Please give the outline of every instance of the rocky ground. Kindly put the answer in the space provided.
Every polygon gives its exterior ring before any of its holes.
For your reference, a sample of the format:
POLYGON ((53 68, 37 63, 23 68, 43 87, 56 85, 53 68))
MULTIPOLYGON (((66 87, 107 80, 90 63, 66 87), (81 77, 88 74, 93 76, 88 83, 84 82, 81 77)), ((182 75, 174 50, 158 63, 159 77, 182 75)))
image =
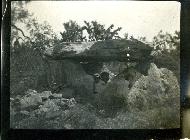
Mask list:
POLYGON ((106 82, 102 79, 95 83, 93 77, 85 72, 84 71, 80 64, 76 64, 71 61, 65 61, 63 65, 64 68, 63 73, 68 76, 63 79, 68 85, 58 90, 40 91, 29 89, 24 93, 10 98, 10 117, 11 128, 26 128, 33 129, 31 128, 62 129, 64 128, 69 129, 83 129, 87 128, 94 129, 98 128, 103 129, 130 129, 153 128, 179 128, 180 124, 180 101, 179 84, 177 79, 171 71, 165 68, 159 68, 153 63, 150 64, 147 75, 134 71, 132 79, 128 78, 126 72, 114 74, 114 70, 110 70, 108 65, 104 65, 103 69, 110 75, 109 81, 106 82), (68 67, 64 67, 65 64, 68 67))

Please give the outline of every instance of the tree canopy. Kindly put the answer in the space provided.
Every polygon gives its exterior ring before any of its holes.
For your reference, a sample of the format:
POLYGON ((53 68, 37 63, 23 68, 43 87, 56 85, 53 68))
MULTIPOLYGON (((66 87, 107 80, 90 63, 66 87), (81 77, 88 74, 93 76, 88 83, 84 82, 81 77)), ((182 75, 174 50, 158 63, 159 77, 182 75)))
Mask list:
POLYGON ((104 27, 106 26, 101 24, 96 21, 92 21, 90 22, 84 21, 85 26, 84 24, 82 27, 77 24, 76 21, 73 21, 71 20, 63 24, 64 26, 64 31, 60 33, 62 37, 62 41, 65 42, 75 42, 90 41, 98 41, 103 40, 116 39, 120 38, 118 34, 118 32, 123 28, 119 27, 117 29, 113 29, 114 27, 114 25, 112 23, 107 29, 104 27), (86 31, 88 35, 89 36, 84 36, 83 31, 86 31))
POLYGON ((16 43, 18 47, 20 43, 21 42, 25 44, 26 46, 26 43, 28 47, 37 48, 41 50, 44 50, 46 46, 50 47, 54 43, 58 41, 56 34, 55 34, 51 28, 51 27, 47 22, 41 23, 40 23, 34 18, 32 14, 31 15, 25 7, 24 7, 28 2, 29 1, 23 2, 25 1, 16 1, 11 3, 11 43, 14 47, 12 50, 16 47, 15 44, 16 43), (22 41, 17 41, 21 39, 22 41))

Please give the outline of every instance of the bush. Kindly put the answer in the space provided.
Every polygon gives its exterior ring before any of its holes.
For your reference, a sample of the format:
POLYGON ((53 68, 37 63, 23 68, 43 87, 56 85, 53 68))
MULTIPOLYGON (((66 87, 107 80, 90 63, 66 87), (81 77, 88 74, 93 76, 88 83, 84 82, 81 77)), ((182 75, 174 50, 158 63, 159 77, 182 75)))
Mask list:
POLYGON ((45 72, 47 68, 44 61, 43 60, 38 51, 33 48, 26 46, 23 43, 23 45, 17 48, 15 48, 11 50, 10 63, 10 85, 11 97, 13 94, 13 96, 24 93, 26 90, 31 89, 37 89, 42 88, 48 86, 47 77, 45 77, 45 72), (41 77, 44 80, 40 80, 41 77))

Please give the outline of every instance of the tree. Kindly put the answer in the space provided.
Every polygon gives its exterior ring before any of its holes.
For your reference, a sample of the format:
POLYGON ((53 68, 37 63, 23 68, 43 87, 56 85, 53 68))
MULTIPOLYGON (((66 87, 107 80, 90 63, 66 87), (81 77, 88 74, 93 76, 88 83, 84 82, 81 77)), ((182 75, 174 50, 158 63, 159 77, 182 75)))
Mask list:
POLYGON ((80 42, 88 39, 88 41, 98 41, 103 40, 116 39, 120 38, 118 34, 118 32, 123 28, 119 27, 114 30, 114 25, 112 24, 106 29, 105 30, 105 25, 100 24, 96 21, 92 21, 90 22, 84 21, 84 23, 85 25, 81 27, 74 21, 70 20, 70 21, 63 24, 64 26, 65 31, 61 32, 60 33, 62 37, 62 41, 67 42, 80 42), (85 29, 88 34, 88 38, 85 36, 83 36, 83 32, 85 29))
POLYGON ((91 30, 92 34, 91 38, 93 42, 94 41, 97 40, 95 41, 102 40, 103 40, 104 34, 104 32, 105 28, 104 30, 104 25, 98 24, 97 21, 91 21, 92 26, 91 30))
POLYGON ((119 27, 116 29, 112 31, 112 30, 114 26, 112 23, 106 30, 105 33, 105 37, 104 38, 105 40, 112 39, 119 39, 120 38, 118 34, 118 30, 119 31, 123 28, 119 27))
POLYGON ((146 37, 139 37, 139 40, 143 42, 146 42, 146 37))
POLYGON ((153 38, 153 43, 152 43, 155 48, 156 49, 165 50, 169 51, 174 50, 178 47, 179 47, 179 43, 180 37, 179 31, 175 31, 175 33, 176 34, 172 35, 166 32, 165 34, 162 30, 153 38))
POLYGON ((71 21, 64 23, 63 24, 65 31, 61 32, 60 33, 62 37, 62 41, 65 42, 75 42, 82 41, 86 38, 84 37, 83 36, 83 30, 76 22, 76 21, 69 20, 71 21))
POLYGON ((59 41, 56 35, 53 31, 50 25, 46 22, 42 23, 44 24, 40 24, 34 19, 29 19, 30 22, 26 25, 28 30, 29 30, 30 36, 30 40, 32 43, 32 47, 36 49, 40 49, 40 50, 43 54, 43 51, 47 48, 53 47, 53 46, 59 42, 59 41))
POLYGON ((92 41, 98 41, 103 40, 116 39, 120 38, 118 34, 118 32, 123 28, 119 27, 117 29, 113 30, 114 25, 112 24, 106 29, 105 30, 105 25, 100 24, 96 21, 91 21, 91 23, 86 21, 84 21, 85 25, 83 27, 84 30, 86 30, 89 36, 89 40, 92 41))
POLYGON ((180 54, 180 33, 179 31, 175 31, 174 35, 167 33, 168 32, 164 33, 162 32, 164 31, 160 31, 153 39, 152 43, 153 45, 155 54, 153 60, 154 58, 154 63, 159 67, 167 68, 172 71, 173 71, 176 76, 178 76, 177 77, 179 81, 179 72, 180 54))
POLYGON ((37 86, 42 86, 42 82, 46 84, 50 85, 51 80, 45 77, 39 85, 37 83, 40 77, 48 73, 51 73, 50 67, 46 59, 44 58, 43 53, 49 48, 56 46, 53 44, 57 44, 59 40, 51 28, 51 26, 46 22, 40 24, 28 11, 25 7, 28 2, 15 1, 11 3, 11 38, 10 59, 11 63, 10 64, 10 71, 11 93, 22 93, 29 88, 37 88, 37 86), (20 82, 25 84, 21 86, 20 82), (28 72, 30 74, 28 77, 28 72))
POLYGON ((23 42, 26 38, 28 39, 29 37, 25 35, 24 31, 20 28, 19 28, 17 24, 22 23, 26 23, 27 18, 31 16, 31 14, 29 14, 28 10, 24 9, 24 5, 25 5, 29 2, 25 1, 19 1, 15 2, 12 2, 11 5, 11 45, 12 47, 14 43, 15 45, 15 41, 18 47, 19 43, 20 38, 23 42))
POLYGON ((51 28, 51 26, 46 22, 42 23, 44 24, 39 24, 33 16, 33 15, 29 13, 27 9, 24 8, 28 1, 16 1, 11 3, 11 44, 13 52, 15 48, 14 42, 16 42, 16 44, 21 43, 17 40, 22 40, 22 43, 27 44, 28 47, 31 47, 35 49, 39 49, 39 51, 45 50, 45 47, 49 46, 49 47, 53 45, 53 43, 57 43, 58 40, 57 37, 51 28), (18 26, 22 25, 21 26, 21 27, 18 26))
POLYGON ((124 39, 128 40, 127 39, 129 38, 129 34, 127 33, 124 34, 124 39))

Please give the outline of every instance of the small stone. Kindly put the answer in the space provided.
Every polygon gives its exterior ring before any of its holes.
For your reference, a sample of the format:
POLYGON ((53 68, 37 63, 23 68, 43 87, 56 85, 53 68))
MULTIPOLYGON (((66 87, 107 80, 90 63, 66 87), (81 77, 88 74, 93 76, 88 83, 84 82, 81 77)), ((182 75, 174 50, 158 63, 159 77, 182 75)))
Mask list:
POLYGON ((52 95, 51 91, 43 91, 43 92, 39 94, 41 98, 42 97, 44 99, 50 98, 48 97, 52 95))
POLYGON ((40 106, 38 105, 42 104, 42 99, 37 93, 36 95, 35 94, 28 96, 24 96, 20 101, 21 109, 27 108, 31 106, 40 106))
POLYGON ((65 127, 67 129, 72 129, 72 128, 71 124, 65 124, 64 128, 65 127))
POLYGON ((22 111, 20 111, 20 113, 26 115, 30 115, 30 113, 28 111, 24 110, 22 111))
POLYGON ((37 94, 37 91, 30 89, 26 91, 26 94, 32 95, 33 94, 37 94))
POLYGON ((62 94, 52 94, 51 96, 55 98, 62 98, 62 94))

